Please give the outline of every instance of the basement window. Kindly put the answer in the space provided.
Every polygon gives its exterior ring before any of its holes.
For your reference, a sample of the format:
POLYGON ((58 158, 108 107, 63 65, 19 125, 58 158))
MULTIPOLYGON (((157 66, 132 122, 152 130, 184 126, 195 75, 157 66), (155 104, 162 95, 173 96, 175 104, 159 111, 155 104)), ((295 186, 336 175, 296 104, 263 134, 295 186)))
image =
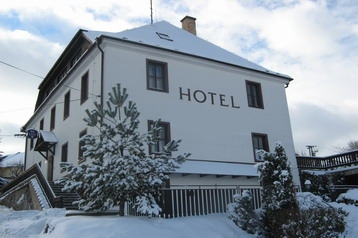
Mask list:
POLYGON ((162 33, 156 32, 157 35, 162 39, 170 41, 173 41, 173 39, 171 39, 169 35, 162 33))

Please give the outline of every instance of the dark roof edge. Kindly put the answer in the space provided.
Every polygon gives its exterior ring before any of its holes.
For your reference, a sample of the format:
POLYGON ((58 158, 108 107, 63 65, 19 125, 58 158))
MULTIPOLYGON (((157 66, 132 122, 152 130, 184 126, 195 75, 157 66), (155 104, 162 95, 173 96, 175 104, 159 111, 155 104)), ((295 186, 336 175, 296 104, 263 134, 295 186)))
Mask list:
MULTIPOLYGON (((98 43, 94 42, 93 42, 89 48, 87 50, 81 57, 79 61, 75 64, 73 68, 70 69, 70 71, 68 71, 68 73, 65 78, 62 79, 56 86, 49 96, 53 93, 57 91, 59 87, 61 87, 64 82, 70 75, 75 68, 77 68, 78 64, 84 60, 86 58, 87 54, 89 54, 96 45, 98 43)), ((25 130, 23 129, 28 129, 27 127, 28 125, 31 121, 37 114, 40 110, 45 104, 48 101, 49 97, 46 97, 44 101, 36 108, 33 114, 21 128, 21 131, 25 130)), ((86 37, 88 40, 92 42, 91 40, 90 40, 86 37)), ((85 30, 80 30, 81 32, 85 30)), ((53 68, 52 66, 51 70, 53 68)), ((45 78, 46 79, 47 75, 45 78)))
POLYGON ((58 65, 61 62, 63 58, 71 47, 72 47, 73 43, 81 36, 83 36, 88 40, 91 42, 91 40, 83 34, 82 33, 88 30, 81 29, 80 28, 72 38, 55 62, 50 69, 40 84, 39 83, 38 89, 39 89, 46 83, 47 79, 52 73, 55 69, 57 64, 58 65))

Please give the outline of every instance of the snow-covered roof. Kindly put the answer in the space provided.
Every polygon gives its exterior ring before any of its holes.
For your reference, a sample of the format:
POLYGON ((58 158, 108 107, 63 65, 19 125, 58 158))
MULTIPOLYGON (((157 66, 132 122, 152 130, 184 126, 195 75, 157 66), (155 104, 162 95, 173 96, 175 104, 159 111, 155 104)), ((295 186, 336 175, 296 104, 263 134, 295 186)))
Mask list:
POLYGON ((312 170, 308 169, 302 170, 302 171, 313 174, 317 175, 321 175, 333 173, 344 172, 354 170, 358 170, 358 165, 353 165, 351 166, 347 166, 349 167, 344 166, 338 167, 332 169, 324 170, 312 170))
POLYGON ((225 176, 223 175, 232 176, 243 176, 254 177, 258 176, 258 172, 253 164, 239 164, 233 163, 217 162, 192 160, 188 160, 182 164, 180 168, 173 173, 193 174, 210 175, 216 175, 221 176, 219 175, 225 176))
POLYGON ((54 133, 50 131, 48 131, 40 130, 41 137, 42 137, 44 142, 53 143, 57 143, 58 141, 54 133))
POLYGON ((0 167, 12 167, 20 164, 23 165, 24 163, 24 161, 25 153, 21 152, 19 152, 15 154, 9 154, 11 155, 4 156, 0 163, 0 167))
POLYGON ((165 21, 161 21, 156 23, 116 33, 93 31, 83 31, 87 38, 93 42, 95 41, 97 37, 104 36, 141 44, 178 52, 192 55, 238 66, 286 78, 290 80, 293 79, 286 75, 271 71, 259 65, 249 61, 237 55, 230 52, 192 34, 165 21))

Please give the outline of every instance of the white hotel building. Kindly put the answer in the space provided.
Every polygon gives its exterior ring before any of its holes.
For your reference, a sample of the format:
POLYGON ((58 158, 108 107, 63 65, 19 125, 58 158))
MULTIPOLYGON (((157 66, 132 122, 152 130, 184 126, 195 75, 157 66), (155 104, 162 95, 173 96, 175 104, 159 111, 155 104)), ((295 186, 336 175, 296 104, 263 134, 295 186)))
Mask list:
POLYGON ((195 18, 186 17, 182 20, 183 30, 164 21, 117 33, 102 32, 79 30, 39 86, 38 97, 34 114, 24 126, 23 131, 33 129, 39 132, 39 138, 27 139, 26 148, 26 169, 37 163, 41 165, 41 170, 50 182, 64 175, 60 171, 60 161, 66 161, 74 164, 87 163, 82 159, 79 138, 84 135, 97 133, 94 129, 86 126, 84 120, 86 109, 93 109, 93 102, 105 103, 112 87, 119 83, 128 90, 129 98, 135 102, 140 113, 140 130, 145 133, 148 129, 148 122, 160 118, 165 132, 163 140, 182 139, 179 153, 190 152, 192 156, 176 172, 170 175, 170 185, 259 185, 257 171, 254 165, 258 162, 255 149, 273 150, 277 140, 282 143, 290 160, 296 184, 299 185, 296 161, 285 88, 293 78, 274 72, 240 57, 196 36, 195 18))

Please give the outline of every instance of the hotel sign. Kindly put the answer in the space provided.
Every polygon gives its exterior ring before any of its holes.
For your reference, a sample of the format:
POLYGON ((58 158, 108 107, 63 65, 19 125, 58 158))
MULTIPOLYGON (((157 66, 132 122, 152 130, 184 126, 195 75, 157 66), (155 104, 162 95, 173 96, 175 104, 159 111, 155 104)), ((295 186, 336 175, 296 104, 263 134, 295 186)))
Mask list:
POLYGON ((188 88, 184 89, 181 87, 179 87, 179 95, 181 100, 194 101, 198 103, 209 103, 213 105, 218 105, 224 107, 229 107, 233 108, 238 109, 241 107, 237 105, 233 96, 227 96, 227 95, 214 92, 205 92, 201 90, 192 90, 188 88))
POLYGON ((29 129, 28 131, 27 129, 27 138, 34 139, 38 138, 38 131, 33 129, 29 129))

